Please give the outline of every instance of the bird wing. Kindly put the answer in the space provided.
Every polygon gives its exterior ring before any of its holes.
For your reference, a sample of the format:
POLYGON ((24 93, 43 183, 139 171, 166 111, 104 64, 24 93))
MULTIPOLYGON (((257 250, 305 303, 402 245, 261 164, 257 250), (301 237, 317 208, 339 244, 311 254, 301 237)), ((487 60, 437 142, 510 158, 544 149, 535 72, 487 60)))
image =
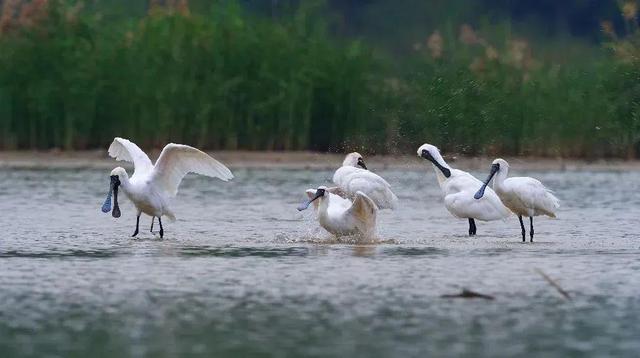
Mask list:
POLYGON ((134 175, 149 173, 153 170, 153 164, 147 155, 134 143, 126 139, 115 137, 108 150, 109 155, 119 161, 126 161, 134 164, 134 175))
POLYGON ((351 197, 355 197, 356 193, 359 191, 363 193, 373 200, 379 209, 395 209, 397 206, 398 198, 391 190, 390 184, 380 176, 370 171, 356 168, 354 168, 351 172, 344 176, 340 182, 336 184, 342 189, 351 197))
POLYGON ((528 177, 513 177, 505 180, 505 186, 514 192, 522 203, 524 207, 531 208, 538 214, 542 213, 555 218, 555 211, 560 207, 560 202, 558 198, 553 195, 552 191, 545 187, 539 180, 528 177))
POLYGON ((486 188, 484 196, 480 199, 474 199, 475 190, 466 190, 453 193, 445 196, 444 200, 445 206, 450 213, 460 218, 472 218, 484 221, 491 221, 500 219, 504 219, 511 215, 511 211, 505 206, 495 192, 490 188, 486 188))
POLYGON ((151 174, 151 181, 155 183, 162 189, 172 196, 176 195, 180 184, 185 175, 189 173, 193 173, 218 178, 226 182, 234 177, 231 171, 224 165, 205 153, 195 148, 185 145, 170 143, 164 147, 155 165, 151 174))
POLYGON ((511 215, 511 211, 504 205, 496 193, 491 188, 487 187, 483 196, 480 200, 474 198, 475 193, 479 190, 483 183, 472 175, 464 171, 455 169, 451 169, 451 177, 445 180, 440 184, 444 195, 444 204, 448 211, 453 215, 460 218, 472 218, 484 221, 488 221, 504 219, 511 215))
POLYGON ((335 171, 335 172, 332 179, 334 183, 335 184, 339 187, 345 186, 344 185, 344 183, 346 179, 356 168, 348 166, 343 166, 339 168, 335 171))
MULTIPOLYGON (((334 183, 339 186, 347 186, 349 181, 353 180, 355 178, 369 178, 369 180, 378 182, 379 184, 388 187, 392 186, 384 179, 378 175, 368 170, 363 169, 349 166, 340 167, 334 174, 333 179, 334 183)), ((355 196, 355 192, 351 194, 355 196)))
POLYGON ((361 192, 365 194, 377 205, 379 209, 396 209, 398 198, 391 190, 390 188, 379 181, 373 181, 366 177, 356 177, 348 182, 347 191, 353 196, 356 192, 361 192))
MULTIPOLYGON (((492 216, 486 221, 497 220, 504 220, 512 215, 511 210, 507 208, 493 189, 487 188, 485 191, 485 197, 487 198, 487 202, 484 204, 488 207, 486 210, 487 215, 492 216)), ((475 191, 473 194, 475 195, 475 191)), ((482 199, 479 200, 482 201, 482 199)))
POLYGON ((339 195, 329 192, 330 204, 328 208, 328 213, 335 215, 339 215, 343 213, 349 209, 352 205, 352 201, 350 199, 344 198, 339 195))
POLYGON ((327 189, 328 192, 335 195, 342 197, 340 198, 345 198, 349 195, 341 188, 336 186, 337 187, 331 187, 327 189))
POLYGON ((356 225, 361 232, 366 234, 370 234, 370 230, 375 229, 376 219, 378 208, 372 199, 362 192, 358 191, 352 204, 347 213, 352 215, 356 221, 356 225))

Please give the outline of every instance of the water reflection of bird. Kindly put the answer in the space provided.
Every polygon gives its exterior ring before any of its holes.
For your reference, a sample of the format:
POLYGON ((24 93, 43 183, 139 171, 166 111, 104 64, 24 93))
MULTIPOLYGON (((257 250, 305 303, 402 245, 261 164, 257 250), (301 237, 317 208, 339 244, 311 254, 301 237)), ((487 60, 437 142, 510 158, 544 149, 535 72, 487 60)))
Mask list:
POLYGON ((317 213, 317 217, 320 224, 325 230, 337 236, 358 235, 363 241, 369 241, 374 239, 375 232, 377 211, 378 211, 376 204, 365 194, 357 191, 354 201, 352 202, 330 192, 326 186, 321 186, 317 189, 308 189, 306 192, 309 199, 303 203, 298 208, 299 211, 305 210, 313 203, 317 213))
POLYGON ((439 184, 444 195, 444 203, 447 210, 453 215, 459 218, 464 218, 468 219, 469 225, 469 235, 473 237, 476 233, 476 227, 475 220, 490 221, 507 218, 510 214, 509 210, 504 206, 499 198, 493 190, 487 189, 486 194, 479 200, 475 199, 474 195, 478 189, 482 186, 482 182, 465 171, 451 168, 443 159, 437 147, 429 144, 424 144, 418 150, 418 156, 430 161, 433 165, 439 184))
POLYGON ((362 192, 372 200, 377 205, 378 209, 394 209, 397 207, 398 199, 396 195, 392 192, 390 184, 380 176, 368 170, 362 157, 358 152, 353 152, 346 156, 342 166, 334 172, 333 181, 340 190, 336 192, 350 198, 355 198, 357 192, 362 192))
POLYGON ((509 165, 504 159, 495 159, 492 164, 490 173, 484 184, 474 197, 479 199, 483 197, 485 190, 491 179, 495 176, 493 188, 506 207, 518 216, 522 232, 522 241, 525 241, 526 232, 522 217, 526 216, 530 218, 530 242, 533 242, 534 233, 533 220, 533 216, 545 215, 555 218, 555 213, 560 206, 558 198, 538 180, 530 177, 515 177, 507 178, 508 175, 509 165))
POLYGON ((124 167, 116 167, 111 173, 111 180, 109 193, 102 208, 105 213, 111 210, 111 200, 112 194, 114 203, 112 213, 113 217, 120 217, 120 210, 118 204, 118 189, 122 188, 125 194, 133 203, 137 210, 136 228, 133 237, 139 233, 139 221, 141 213, 152 216, 151 232, 157 216, 160 228, 160 238, 164 232, 161 217, 166 216, 175 221, 174 213, 170 208, 170 199, 176 196, 180 184, 186 173, 195 173, 227 181, 233 178, 231 171, 225 166, 205 153, 195 148, 185 145, 171 143, 165 146, 154 166, 146 154, 134 143, 126 139, 116 137, 110 146, 108 151, 109 155, 117 160, 132 162, 134 166, 134 173, 130 179, 124 167))

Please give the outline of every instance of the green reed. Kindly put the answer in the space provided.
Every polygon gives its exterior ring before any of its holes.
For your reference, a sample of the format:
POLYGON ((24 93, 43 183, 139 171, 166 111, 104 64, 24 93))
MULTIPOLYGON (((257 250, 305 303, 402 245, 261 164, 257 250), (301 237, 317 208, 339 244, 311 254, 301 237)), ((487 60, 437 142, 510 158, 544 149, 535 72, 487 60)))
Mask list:
POLYGON ((405 117, 402 132, 407 140, 418 143, 425 137, 447 149, 468 154, 488 154, 535 155, 565 157, 635 157, 640 151, 640 125, 638 121, 640 97, 640 68, 634 63, 619 63, 604 55, 583 61, 575 60, 567 65, 556 65, 512 54, 506 48, 487 55, 486 46, 468 46, 438 58, 427 56, 414 65, 409 87, 413 94, 413 115, 405 117))
POLYGON ((288 150, 336 148, 358 135, 371 123, 368 111, 375 98, 372 74, 376 65, 368 49, 356 42, 340 44, 330 40, 322 24, 310 21, 307 8, 301 8, 291 20, 274 21, 245 13, 235 2, 212 6, 210 13, 190 14, 168 9, 156 9, 142 19, 114 22, 101 21, 99 15, 79 13, 70 18, 71 7, 52 2, 36 25, 15 28, 0 35, 0 145, 4 148, 86 148, 104 146, 115 135, 130 137, 146 146, 173 141, 187 142, 207 148, 288 150))
POLYGON ((329 35, 312 2, 306 2, 290 16, 270 18, 248 13, 234 1, 216 3, 207 11, 189 13, 183 9, 156 8, 141 18, 108 16, 95 9, 83 10, 75 3, 49 2, 32 12, 32 18, 0 16, 0 149, 104 148, 114 136, 128 137, 145 147, 160 146, 169 141, 188 143, 209 149, 292 150, 337 150, 356 149, 368 152, 408 152, 424 142, 433 142, 446 150, 471 154, 505 154, 583 157, 636 157, 640 140, 640 68, 634 60, 621 62, 597 49, 586 54, 594 58, 560 64, 537 56, 531 45, 499 33, 492 38, 502 38, 493 45, 466 27, 459 32, 452 26, 416 47, 416 53, 407 59, 384 57, 359 41, 338 40, 329 35))

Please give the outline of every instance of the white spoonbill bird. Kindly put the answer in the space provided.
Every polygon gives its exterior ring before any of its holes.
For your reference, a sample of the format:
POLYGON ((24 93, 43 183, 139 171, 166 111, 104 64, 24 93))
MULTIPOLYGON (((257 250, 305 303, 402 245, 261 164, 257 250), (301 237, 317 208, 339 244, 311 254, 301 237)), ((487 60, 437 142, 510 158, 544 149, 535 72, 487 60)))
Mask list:
POLYGON ((357 151, 347 155, 341 167, 334 173, 333 180, 340 192, 353 199, 358 191, 362 192, 370 198, 376 204, 379 209, 395 209, 397 206, 398 198, 391 190, 390 184, 380 176, 368 170, 361 155, 357 151))
POLYGON ((113 207, 112 216, 117 218, 121 215, 118 203, 118 189, 122 188, 125 194, 133 203, 137 210, 136 229, 132 236, 138 235, 140 216, 142 212, 152 217, 151 232, 153 232, 154 218, 158 218, 160 229, 159 233, 162 239, 164 233, 161 219, 164 215, 175 221, 175 216, 170 207, 170 200, 176 196, 180 184, 186 173, 195 173, 227 181, 233 178, 231 171, 224 165, 198 149, 185 145, 171 143, 166 145, 154 165, 146 154, 134 143, 126 139, 116 137, 110 146, 108 151, 109 155, 119 161, 126 161, 134 163, 134 173, 130 178, 124 168, 118 167, 112 170, 110 178, 110 189, 102 208, 103 212, 108 213, 111 209, 111 198, 113 194, 113 207))
POLYGON ((317 189, 311 189, 305 190, 309 199, 298 206, 298 210, 302 211, 308 208, 311 203, 314 203, 320 225, 329 232, 337 236, 356 235, 360 235, 366 239, 372 239, 375 234, 376 218, 378 209, 375 203, 365 194, 361 192, 357 192, 353 203, 350 201, 330 192, 330 189, 322 185, 317 189))
POLYGON ((509 165, 504 159, 495 159, 492 164, 489 176, 475 196, 476 199, 481 199, 485 194, 486 187, 495 175, 493 188, 506 207, 518 216, 522 232, 522 241, 525 242, 526 232, 522 217, 526 216, 530 218, 530 242, 533 242, 534 233, 533 216, 546 215, 555 219, 555 213, 560 206, 560 202, 558 198, 538 180, 530 177, 515 177, 507 178, 508 175, 509 165))
POLYGON ((511 213, 502 203, 497 195, 489 188, 483 198, 479 200, 474 198, 474 195, 483 184, 482 182, 470 174, 464 171, 451 168, 443 159, 437 147, 429 144, 424 144, 417 150, 418 156, 423 158, 432 162, 439 184, 444 196, 444 203, 447 210, 456 217, 461 218, 467 218, 469 223, 469 235, 473 237, 476 233, 476 228, 475 219, 483 221, 490 221, 507 218, 511 213))

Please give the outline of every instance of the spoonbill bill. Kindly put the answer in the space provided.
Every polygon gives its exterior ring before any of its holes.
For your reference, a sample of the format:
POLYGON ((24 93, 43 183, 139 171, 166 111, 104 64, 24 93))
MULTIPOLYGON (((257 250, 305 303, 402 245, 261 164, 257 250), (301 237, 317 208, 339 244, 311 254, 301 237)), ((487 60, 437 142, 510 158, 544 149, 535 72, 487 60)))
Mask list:
POLYGON ((113 205, 112 216, 116 218, 121 216, 118 200, 118 191, 120 187, 125 194, 133 203, 137 210, 136 227, 132 237, 136 236, 139 232, 140 214, 144 213, 152 217, 151 232, 153 232, 154 218, 158 218, 161 239, 164 233, 161 218, 165 216, 174 221, 176 217, 170 207, 170 200, 176 196, 180 183, 186 174, 193 173, 216 178, 227 181, 233 178, 231 171, 224 165, 198 149, 185 145, 171 143, 166 145, 154 165, 146 154, 134 143, 126 139, 116 137, 108 149, 108 154, 117 160, 130 162, 134 163, 134 173, 130 178, 125 169, 121 167, 114 168, 110 175, 110 189, 101 210, 106 213, 110 211, 112 206, 111 199, 113 195, 113 205))
POLYGON ((313 203, 317 213, 317 217, 320 224, 327 231, 337 236, 359 235, 366 239, 372 239, 375 234, 376 218, 378 209, 375 203, 365 194, 361 192, 357 192, 353 202, 338 195, 331 193, 330 189, 325 186, 321 186, 316 189, 309 189, 305 191, 309 199, 297 207, 299 211, 305 210, 313 203))
POLYGON ((431 162, 436 173, 437 179, 444 196, 444 203, 447 210, 455 217, 468 219, 469 225, 469 236, 476 235, 476 225, 475 220, 488 221, 503 219, 509 216, 510 212, 502 203, 497 195, 489 188, 483 198, 479 200, 474 198, 474 194, 483 184, 482 182, 470 174, 464 171, 451 168, 442 157, 437 147, 429 144, 425 144, 420 146, 417 152, 419 156, 431 162))
POLYGON ((376 204, 379 209, 394 209, 397 207, 398 199, 396 195, 392 192, 390 184, 384 179, 378 175, 368 170, 362 157, 358 152, 353 152, 346 156, 341 167, 334 172, 333 181, 337 186, 336 193, 353 199, 358 191, 364 193, 376 204))
POLYGON ((518 216, 522 232, 522 241, 525 242, 526 232, 523 220, 523 216, 529 217, 530 221, 530 242, 533 242, 534 232, 533 216, 546 215, 555 219, 560 203, 558 198, 538 180, 530 177, 514 177, 508 178, 509 165, 507 161, 499 158, 494 160, 491 167, 490 173, 485 182, 475 195, 475 199, 481 199, 485 195, 485 191, 491 179, 495 176, 493 188, 506 207, 518 216))

